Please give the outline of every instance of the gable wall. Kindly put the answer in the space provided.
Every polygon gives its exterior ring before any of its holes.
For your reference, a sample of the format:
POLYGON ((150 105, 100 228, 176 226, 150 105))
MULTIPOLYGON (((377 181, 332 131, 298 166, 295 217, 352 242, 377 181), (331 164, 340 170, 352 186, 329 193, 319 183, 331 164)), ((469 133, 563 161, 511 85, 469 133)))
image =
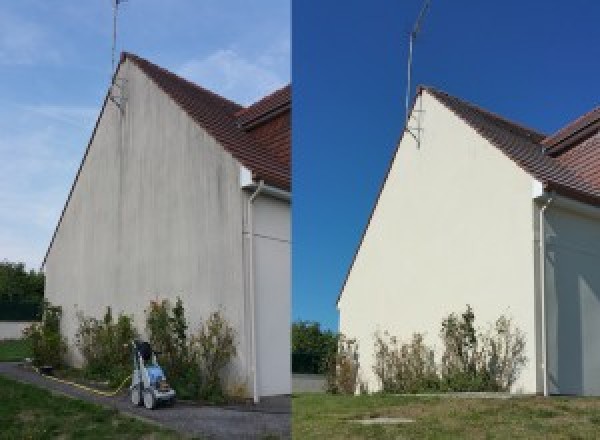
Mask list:
POLYGON ((418 150, 413 138, 407 134, 403 137, 388 178, 338 304, 341 332, 359 340, 362 375, 372 390, 378 387, 372 368, 374 332, 386 330, 404 340, 409 339, 413 332, 424 332, 428 343, 439 351, 441 344, 439 337, 442 319, 451 312, 463 313, 467 304, 472 305, 478 325, 491 324, 502 312, 512 317, 526 334, 529 365, 517 386, 532 392, 536 391, 536 363, 534 315, 534 251, 532 179, 514 163, 425 91, 414 108, 425 110, 421 115, 421 144, 418 150))
MULTIPOLYGON (((124 117, 120 119, 115 104, 108 103, 46 263, 46 290, 48 299, 64 308, 63 328, 72 345, 77 324, 76 311, 81 310, 87 315, 101 317, 107 305, 112 305, 114 314, 123 311, 134 315, 137 328, 144 329, 144 311, 151 299, 182 296, 192 331, 208 313, 222 308, 236 329, 239 343, 238 359, 232 373, 236 381, 246 382, 247 378, 244 303, 242 226, 245 195, 239 190, 239 164, 130 62, 125 61, 118 76, 127 79, 126 87, 127 103, 124 117)), ((77 350, 71 350, 70 354, 77 361, 77 350)))

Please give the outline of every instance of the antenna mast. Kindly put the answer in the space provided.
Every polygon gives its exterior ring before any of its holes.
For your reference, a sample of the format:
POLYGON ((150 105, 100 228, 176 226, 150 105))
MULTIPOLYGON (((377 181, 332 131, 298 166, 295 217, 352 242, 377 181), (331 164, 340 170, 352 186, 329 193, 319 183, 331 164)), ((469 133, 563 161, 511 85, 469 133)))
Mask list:
POLYGON ((111 76, 114 72, 115 68, 116 47, 117 35, 117 24, 118 8, 120 4, 127 0, 112 0, 113 6, 113 28, 112 51, 112 55, 111 76))
POLYGON ((412 67, 413 49, 413 45, 420 31, 422 22, 430 6, 431 0, 425 0, 414 26, 409 36, 409 52, 408 56, 407 77, 407 87, 406 91, 405 112, 406 121, 408 122, 409 116, 409 106, 411 94, 412 67))

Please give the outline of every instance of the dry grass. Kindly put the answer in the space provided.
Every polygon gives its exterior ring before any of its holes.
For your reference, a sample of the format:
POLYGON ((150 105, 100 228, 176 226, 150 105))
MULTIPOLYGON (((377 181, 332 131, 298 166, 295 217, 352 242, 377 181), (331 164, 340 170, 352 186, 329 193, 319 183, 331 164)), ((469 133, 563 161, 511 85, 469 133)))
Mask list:
POLYGON ((380 395, 364 396, 340 396, 305 394, 293 397, 293 438, 312 439, 358 439, 453 438, 512 438, 537 439, 560 438, 597 438, 600 434, 600 398, 532 397, 520 397, 502 400, 498 399, 384 396, 380 395), (415 423, 393 425, 359 425, 351 420, 381 416, 411 418, 415 423))

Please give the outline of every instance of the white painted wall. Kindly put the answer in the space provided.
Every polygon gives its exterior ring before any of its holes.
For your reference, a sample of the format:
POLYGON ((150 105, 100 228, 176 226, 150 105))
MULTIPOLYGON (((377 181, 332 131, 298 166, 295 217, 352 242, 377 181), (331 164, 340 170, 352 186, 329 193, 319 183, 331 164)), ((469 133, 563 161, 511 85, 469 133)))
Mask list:
POLYGON ((550 394, 600 395, 600 346, 599 342, 600 328, 600 220, 599 210, 587 209, 585 214, 569 208, 579 206, 575 203, 565 206, 558 201, 551 205, 545 217, 546 241, 546 303, 548 338, 548 384, 550 394))
POLYGON ((255 278, 257 356, 257 372, 258 386, 261 395, 291 394, 291 335, 290 331, 291 317, 291 259, 290 204, 269 196, 259 196, 254 203, 254 248, 255 278))
POLYGON ((528 366, 515 387, 528 392, 536 392, 536 358, 534 300, 534 248, 532 178, 427 92, 423 92, 421 120, 422 131, 419 149, 411 136, 405 135, 393 160, 390 173, 339 302, 340 331, 359 340, 361 373, 372 391, 379 386, 372 371, 374 332, 386 330, 406 340, 415 332, 425 332, 427 343, 439 350, 441 345, 438 333, 443 318, 452 312, 463 312, 467 303, 473 307, 478 325, 490 324, 502 313, 509 314, 526 334, 528 366))
MULTIPOLYGON (((118 75, 126 80, 127 103, 124 115, 121 119, 114 104, 108 103, 74 192, 46 263, 46 296, 52 303, 62 305, 64 310, 63 329, 71 344, 69 354, 75 363, 82 361, 73 346, 77 324, 76 313, 79 309, 87 315, 101 317, 107 305, 133 315, 138 328, 144 329, 144 310, 151 299, 182 297, 192 331, 210 312, 221 309, 236 331, 238 338, 238 356, 230 370, 229 385, 245 385, 250 395, 252 386, 248 352, 249 343, 247 307, 244 291, 243 254, 243 219, 247 196, 239 187, 240 164, 218 144, 130 62, 126 60, 118 75)), ((289 262, 289 242, 287 248, 274 250, 279 258, 275 268, 280 271, 272 284, 278 289, 277 319, 272 330, 279 350, 282 344, 277 338, 289 331, 289 284, 285 283, 285 262, 289 262), (280 313, 287 305, 288 314, 280 313)), ((257 250, 259 264, 271 262, 272 251, 263 252, 260 241, 257 250)), ((284 375, 274 368, 285 368, 285 361, 271 365, 274 376, 284 375)), ((258 278, 259 292, 270 274, 261 272, 258 278)), ((263 232, 267 237, 280 232, 266 225, 263 232)), ((287 212, 289 230, 289 202, 287 212)))
POLYGON ((32 322, 22 321, 0 321, 0 340, 7 339, 21 339, 23 336, 23 330, 32 324, 32 322))

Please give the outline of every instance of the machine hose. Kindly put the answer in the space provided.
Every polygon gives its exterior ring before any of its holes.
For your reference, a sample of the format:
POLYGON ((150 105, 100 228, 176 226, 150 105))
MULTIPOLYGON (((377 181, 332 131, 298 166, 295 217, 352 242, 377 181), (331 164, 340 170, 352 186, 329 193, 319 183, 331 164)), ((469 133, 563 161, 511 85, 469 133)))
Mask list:
POLYGON ((127 376, 116 390, 112 392, 106 392, 82 385, 78 383, 58 378, 54 376, 48 375, 43 375, 37 367, 33 367, 36 372, 50 379, 55 381, 73 386, 77 388, 85 390, 90 392, 96 394, 107 397, 113 397, 118 394, 127 382, 127 381, 131 379, 132 375, 127 376))

